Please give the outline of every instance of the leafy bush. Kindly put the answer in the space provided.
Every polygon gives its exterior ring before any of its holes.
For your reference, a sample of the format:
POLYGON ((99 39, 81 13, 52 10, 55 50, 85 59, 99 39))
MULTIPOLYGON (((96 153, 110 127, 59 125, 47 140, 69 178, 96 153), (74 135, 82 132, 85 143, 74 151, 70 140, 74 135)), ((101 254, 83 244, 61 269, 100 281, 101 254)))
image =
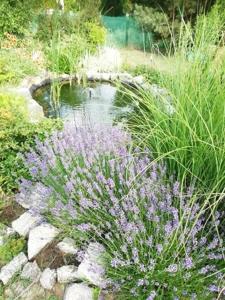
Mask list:
MULTIPOLYGON (((166 39, 170 37, 171 35, 169 22, 169 18, 168 17, 165 13, 157 11, 157 10, 151 7, 148 7, 139 5, 135 5, 134 15, 136 19, 140 25, 145 31, 154 33, 156 40, 162 39, 162 38, 166 39)), ((179 26, 179 22, 177 25, 179 26)))
POLYGON ((52 120, 45 120, 38 124, 30 124, 27 119, 27 113, 24 99, 14 96, 4 94, 0 94, 0 162, 1 160, 0 169, 0 186, 3 191, 8 192, 17 189, 17 179, 22 175, 27 174, 26 170, 22 167, 21 160, 18 154, 27 151, 34 143, 36 137, 44 139, 48 132, 49 132, 54 128, 59 128, 61 122, 52 120))
POLYGON ((54 36, 56 32, 60 32, 62 36, 63 35, 66 34, 66 35, 70 35, 74 33, 78 29, 80 24, 79 22, 79 18, 73 14, 71 16, 68 12, 62 13, 58 13, 60 12, 56 11, 52 14, 40 14, 37 18, 37 28, 36 37, 40 39, 42 41, 49 42, 54 36))
POLYGON ((225 137, 224 133, 225 123, 225 107, 224 96, 225 92, 224 77, 224 66, 223 61, 216 62, 215 57, 220 48, 217 43, 221 38, 221 30, 223 25, 220 18, 220 12, 216 9, 208 16, 203 16, 199 18, 194 32, 189 26, 185 25, 181 34, 182 38, 179 43, 175 56, 178 63, 177 71, 173 75, 168 78, 164 76, 160 77, 158 81, 159 85, 168 90, 169 98, 162 94, 156 99, 150 92, 142 91, 142 94, 138 96, 133 94, 133 98, 140 103, 139 110, 131 125, 132 130, 143 145, 149 147, 153 152, 154 157, 158 159, 163 158, 167 161, 168 173, 177 175, 180 180, 186 180, 187 183, 194 179, 199 187, 208 191, 221 192, 224 190, 225 182, 225 137), (168 115, 159 103, 167 103, 173 101, 174 113, 168 115))
POLYGON ((86 29, 86 33, 87 39, 89 44, 92 45, 93 49, 95 50, 97 46, 99 46, 103 45, 106 39, 106 30, 101 26, 92 22, 86 22, 84 25, 85 31, 86 29))
POLYGON ((32 1, 28 0, 1 0, 0 7, 0 16, 1 14, 0 23, 0 36, 3 36, 5 32, 22 35, 24 34, 32 17, 32 4, 31 6, 32 1))
POLYGON ((11 237, 2 245, 0 247, 0 264, 1 266, 6 264, 9 262, 17 255, 22 251, 25 249, 26 244, 26 240, 23 238, 19 238, 11 237))
POLYGON ((218 235, 217 228, 221 216, 218 212, 208 211, 208 221, 204 218, 206 204, 201 208, 193 195, 193 186, 186 191, 172 178, 168 181, 165 176, 166 171, 164 166, 152 161, 150 151, 142 152, 137 148, 131 155, 132 146, 131 137, 119 128, 94 127, 90 129, 84 128, 76 128, 69 125, 62 131, 56 132, 44 142, 37 141, 35 150, 24 155, 25 164, 32 176, 32 180, 21 179, 20 192, 17 196, 18 203, 23 199, 30 199, 30 203, 33 210, 45 215, 48 220, 63 230, 65 234, 71 234, 82 247, 90 241, 96 241, 104 245, 107 253, 105 258, 107 265, 106 275, 108 287, 117 293, 117 299, 172 299, 176 297, 184 297, 188 299, 212 299, 222 288, 222 281, 225 264, 224 259, 224 240, 218 235), (38 201, 32 202, 31 191, 35 188, 40 197, 38 201))
POLYGON ((0 84, 11 83, 15 84, 17 83, 26 76, 30 75, 34 75, 37 74, 38 70, 37 65, 34 64, 26 53, 22 53, 18 51, 15 49, 10 49, 6 50, 6 49, 0 51, 0 84))

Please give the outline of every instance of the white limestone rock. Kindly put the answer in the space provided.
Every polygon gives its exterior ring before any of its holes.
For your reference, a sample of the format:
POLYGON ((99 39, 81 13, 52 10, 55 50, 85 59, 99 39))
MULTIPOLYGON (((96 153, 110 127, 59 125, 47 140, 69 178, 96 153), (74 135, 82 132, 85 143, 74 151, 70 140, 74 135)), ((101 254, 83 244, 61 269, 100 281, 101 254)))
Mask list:
POLYGON ((81 283, 79 284, 72 284, 67 287, 65 292, 63 300, 93 300, 93 289, 87 286, 86 284, 81 283))
POLYGON ((128 83, 132 83, 133 79, 132 75, 128 73, 119 73, 118 76, 120 81, 130 84, 128 83))
POLYGON ((166 88, 161 88, 161 87, 155 84, 151 84, 149 90, 152 94, 158 101, 162 108, 168 115, 172 115, 175 113, 175 109, 173 105, 173 100, 171 96, 169 94, 168 90, 164 89, 166 88))
POLYGON ((56 270, 48 268, 46 268, 41 275, 40 282, 41 286, 45 289, 52 290, 56 282, 56 270))
POLYGON ((57 244, 57 246, 61 252, 66 253, 64 254, 69 254, 74 255, 78 252, 78 248, 76 246, 75 241, 71 238, 65 237, 62 241, 57 244))
POLYGON ((14 257, 12 261, 11 261, 1 269, 0 275, 0 279, 3 283, 4 285, 8 283, 11 278, 19 271, 21 270, 23 265, 27 263, 28 260, 27 259, 26 255, 22 252, 15 257, 14 257))
POLYGON ((111 73, 110 75, 110 79, 111 81, 115 81, 118 80, 118 73, 111 73))
POLYGON ((12 228, 18 233, 22 236, 27 236, 30 230, 35 227, 41 223, 43 219, 40 215, 36 215, 32 214, 28 211, 24 213, 20 216, 20 217, 12 222, 12 228))
POLYGON ((59 230, 53 226, 49 224, 45 223, 42 224, 34 228, 29 232, 28 245, 28 259, 30 260, 36 256, 43 248, 53 241, 58 234, 59 234, 59 230))
POLYGON ((35 207, 39 207, 39 205, 42 201, 42 198, 40 190, 42 187, 43 186, 39 183, 36 183, 31 189, 29 192, 29 194, 18 193, 16 196, 16 200, 23 208, 28 209, 30 209, 35 203, 35 207))
POLYGON ((144 77, 141 75, 137 76, 136 75, 133 79, 133 83, 139 85, 143 85, 144 83, 144 77))
POLYGON ((66 265, 68 266, 63 266, 57 269, 57 279, 59 283, 70 283, 74 281, 79 278, 77 271, 77 267, 76 267, 73 265, 66 265))
POLYGON ((101 244, 97 243, 90 243, 86 252, 83 260, 79 266, 78 269, 78 276, 82 279, 86 280, 95 285, 101 287, 105 287, 105 282, 104 278, 105 270, 103 259, 103 256, 105 252, 104 248, 101 244))
POLYGON ((110 79, 110 73, 102 73, 101 76, 101 80, 104 81, 109 81, 110 79))
POLYGON ((41 274, 41 271, 36 262, 36 261, 32 262, 28 262, 24 267, 20 276, 21 276, 22 279, 27 279, 32 281, 33 282, 38 282, 40 278, 41 274))

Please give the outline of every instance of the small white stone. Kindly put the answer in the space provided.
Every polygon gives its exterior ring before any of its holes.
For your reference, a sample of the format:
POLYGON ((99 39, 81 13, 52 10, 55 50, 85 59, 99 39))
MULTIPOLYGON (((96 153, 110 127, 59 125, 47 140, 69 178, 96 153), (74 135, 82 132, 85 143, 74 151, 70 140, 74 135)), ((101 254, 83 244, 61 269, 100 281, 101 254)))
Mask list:
POLYGON ((44 289, 48 289, 49 290, 53 289, 54 286, 56 282, 56 270, 51 270, 53 269, 46 268, 41 275, 40 281, 41 285, 44 289))
POLYGON ((15 274, 16 273, 21 270, 22 266, 28 262, 26 255, 22 252, 15 257, 14 257, 12 261, 11 261, 1 269, 0 275, 0 279, 3 283, 4 285, 8 283, 9 281, 15 274))
POLYGON ((78 275, 77 271, 77 267, 76 267, 72 265, 66 265, 68 266, 63 266, 57 269, 57 279, 59 283, 70 283, 79 278, 78 275))
POLYGON ((118 73, 111 73, 110 76, 110 80, 112 81, 116 81, 118 78, 118 73))
POLYGON ((40 278, 41 274, 41 271, 36 262, 36 261, 32 262, 28 262, 24 267, 21 274, 21 278, 24 279, 28 279, 32 281, 33 282, 38 282, 40 278))
POLYGON ((53 226, 49 224, 42 224, 34 228, 29 232, 28 245, 28 259, 30 260, 36 256, 45 246, 52 242, 59 232, 59 230, 53 226))
POLYGON ((109 81, 110 79, 110 73, 102 73, 101 76, 101 80, 104 81, 109 81))
POLYGON ((134 84, 141 85, 145 84, 144 83, 144 77, 141 75, 137 76, 136 75, 133 79, 134 84))
POLYGON ((105 270, 104 264, 102 260, 102 256, 103 256, 105 251, 103 246, 101 244, 97 243, 90 243, 86 252, 83 260, 79 266, 78 269, 78 275, 80 279, 88 280, 91 283, 95 285, 100 287, 104 287, 105 286, 105 282, 104 278, 105 270))
POLYGON ((42 222, 43 218, 39 215, 34 215, 29 212, 25 212, 17 219, 12 222, 12 227, 16 232, 25 237, 29 232, 30 230, 38 225, 42 222))
POLYGON ((127 73, 119 73, 118 76, 120 81, 122 81, 128 83, 132 83, 133 78, 131 74, 127 73))
POLYGON ((67 287, 65 292, 63 300, 93 300, 93 289, 89 287, 85 284, 81 283, 82 284, 72 284, 67 287))
POLYGON ((77 253, 78 252, 78 248, 76 247, 75 242, 72 238, 64 238, 62 241, 57 244, 57 246, 59 249, 61 251, 66 254, 70 254, 73 255, 77 253))

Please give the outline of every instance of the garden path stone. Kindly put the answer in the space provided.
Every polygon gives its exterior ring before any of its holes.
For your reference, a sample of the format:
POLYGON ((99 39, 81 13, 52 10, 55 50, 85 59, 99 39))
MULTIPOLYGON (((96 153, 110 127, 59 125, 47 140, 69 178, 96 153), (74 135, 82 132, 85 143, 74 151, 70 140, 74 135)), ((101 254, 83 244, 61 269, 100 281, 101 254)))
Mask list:
POLYGON ((32 262, 28 262, 24 267, 20 276, 21 276, 22 279, 27 279, 32 281, 33 282, 38 282, 40 278, 41 274, 41 271, 36 262, 36 261, 32 262))
POLYGON ((28 245, 28 259, 30 260, 36 256, 43 248, 53 241, 58 234, 59 234, 59 230, 53 226, 49 224, 45 223, 42 224, 34 228, 29 232, 28 245))
POLYGON ((70 283, 74 281, 79 278, 77 271, 77 267, 76 267, 73 265, 66 265, 68 266, 63 266, 57 269, 57 279, 59 283, 70 283))
POLYGON ((45 289, 52 290, 56 283, 56 270, 54 269, 46 268, 41 275, 40 282, 42 287, 45 289))
POLYGON ((93 300, 93 289, 89 287, 85 284, 83 283, 79 283, 81 284, 72 284, 67 287, 65 292, 63 300, 93 300))
POLYGON ((20 216, 20 217, 12 222, 12 228, 18 233, 22 236, 27 236, 30 230, 40 224, 43 220, 43 219, 40 215, 36 215, 32 214, 28 211, 24 213, 20 216))
POLYGON ((66 253, 64 254, 68 254, 75 255, 78 251, 79 250, 76 246, 75 241, 71 238, 67 238, 67 237, 62 240, 62 241, 57 244, 57 246, 61 252, 66 253))
POLYGON ((2 268, 0 274, 0 279, 3 283, 4 285, 8 283, 9 281, 15 274, 16 273, 21 270, 23 265, 27 263, 28 260, 26 256, 22 251, 20 254, 19 254, 11 260, 8 264, 3 267, 2 268))
POLYGON ((91 283, 95 285, 100 287, 104 287, 105 286, 105 282, 104 278, 105 270, 104 266, 103 259, 102 259, 105 252, 104 248, 101 244, 97 243, 90 243, 88 247, 83 260, 79 266, 78 269, 78 276, 82 279, 87 280, 91 283))

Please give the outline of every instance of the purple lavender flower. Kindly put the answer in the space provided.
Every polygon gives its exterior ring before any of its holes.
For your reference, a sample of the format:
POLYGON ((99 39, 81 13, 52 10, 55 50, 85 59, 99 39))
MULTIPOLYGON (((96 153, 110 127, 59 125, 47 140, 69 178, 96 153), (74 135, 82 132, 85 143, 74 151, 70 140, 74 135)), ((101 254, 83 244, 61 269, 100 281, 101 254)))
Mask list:
MULTIPOLYGON (((152 163, 152 153, 146 149, 145 153, 140 149, 136 149, 136 153, 131 153, 132 146, 131 136, 119 127, 110 127, 76 128, 71 125, 67 124, 61 132, 56 132, 44 142, 36 141, 36 149, 24 155, 25 165, 29 170, 33 180, 22 179, 17 199, 18 203, 24 203, 35 212, 45 215, 49 222, 52 220, 68 233, 75 237, 83 250, 90 241, 101 242, 106 247, 108 267, 106 271, 113 291, 131 291, 130 298, 153 299, 157 296, 155 290, 169 299, 173 299, 178 293, 179 286, 184 286, 189 297, 192 293, 192 282, 193 272, 197 286, 198 278, 201 282, 201 297, 219 291, 209 286, 220 286, 224 264, 224 241, 220 241, 213 226, 218 226, 223 215, 215 212, 213 219, 208 222, 200 205, 191 199, 194 188, 193 184, 186 190, 173 178, 166 178, 165 166, 161 163, 152 163), (171 276, 176 276, 176 290, 171 276), (163 282, 159 281, 158 273, 163 277, 163 282), (204 232, 207 227, 207 236, 204 232)), ((78 259, 82 259, 84 252, 78 253, 78 259)))

